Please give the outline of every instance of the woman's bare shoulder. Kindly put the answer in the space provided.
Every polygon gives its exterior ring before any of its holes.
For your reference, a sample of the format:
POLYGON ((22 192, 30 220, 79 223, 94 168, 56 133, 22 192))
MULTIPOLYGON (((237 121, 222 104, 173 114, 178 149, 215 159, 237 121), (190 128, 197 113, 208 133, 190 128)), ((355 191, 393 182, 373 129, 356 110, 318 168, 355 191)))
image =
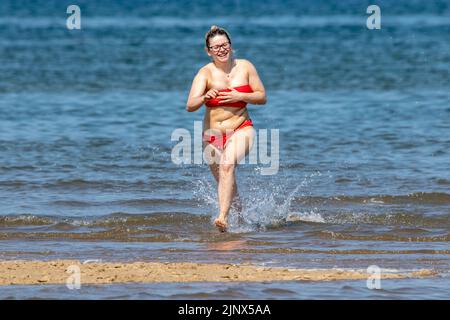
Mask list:
POLYGON ((213 64, 214 63, 210 62, 199 69, 199 73, 200 71, 205 72, 211 72, 211 67, 212 69, 213 64))
POLYGON ((211 73, 211 63, 209 63, 205 65, 198 70, 198 74, 209 78, 209 77, 211 73))
POLYGON ((247 59, 236 59, 237 63, 238 63, 244 66, 253 66, 253 64, 247 59))
POLYGON ((194 80, 195 81, 197 82, 200 81, 206 84, 206 87, 209 87, 209 85, 211 77, 211 70, 209 64, 207 64, 200 68, 197 73, 194 80))
POLYGON ((255 69, 254 65, 248 60, 246 59, 237 59, 237 63, 243 68, 247 71, 250 72, 255 69))

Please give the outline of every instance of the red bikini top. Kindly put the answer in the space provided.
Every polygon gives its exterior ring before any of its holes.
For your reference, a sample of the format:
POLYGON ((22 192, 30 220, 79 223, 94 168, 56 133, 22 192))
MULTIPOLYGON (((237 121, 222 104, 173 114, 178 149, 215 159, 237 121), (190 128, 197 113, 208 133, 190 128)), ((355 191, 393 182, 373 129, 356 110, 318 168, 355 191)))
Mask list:
MULTIPOLYGON (((246 107, 247 103, 243 101, 240 101, 232 103, 224 103, 222 104, 218 98, 214 98, 205 103, 206 107, 217 107, 222 106, 233 107, 237 107, 241 108, 246 107)), ((247 93, 252 93, 253 91, 250 85, 244 85, 242 86, 234 87, 237 91, 247 93)), ((221 89, 223 90, 219 90, 219 92, 229 92, 232 90, 228 89, 221 89)))

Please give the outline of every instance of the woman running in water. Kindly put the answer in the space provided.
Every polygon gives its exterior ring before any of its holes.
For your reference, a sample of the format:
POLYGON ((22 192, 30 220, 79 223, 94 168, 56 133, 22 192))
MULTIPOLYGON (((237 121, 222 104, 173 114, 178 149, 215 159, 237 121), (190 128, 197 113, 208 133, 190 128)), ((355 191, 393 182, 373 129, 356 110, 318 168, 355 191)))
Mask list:
POLYGON ((266 98, 265 89, 253 64, 246 59, 235 59, 233 55, 231 39, 227 31, 216 26, 212 26, 205 36, 206 52, 213 60, 199 70, 193 81, 186 107, 188 112, 197 111, 204 103, 206 107, 203 128, 203 148, 207 150, 209 165, 213 175, 218 184, 219 214, 214 223, 223 233, 228 227, 227 218, 231 206, 235 207, 238 212, 242 209, 235 178, 235 167, 248 153, 252 149, 255 132, 246 107, 247 103, 256 104, 266 104, 266 98))

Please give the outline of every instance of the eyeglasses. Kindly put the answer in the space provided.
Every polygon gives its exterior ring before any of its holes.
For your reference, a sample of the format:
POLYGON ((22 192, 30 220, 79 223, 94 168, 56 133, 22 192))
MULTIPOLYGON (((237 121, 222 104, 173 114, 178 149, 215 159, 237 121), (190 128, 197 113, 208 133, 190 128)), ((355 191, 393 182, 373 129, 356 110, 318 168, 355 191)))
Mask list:
POLYGON ((230 42, 226 42, 221 45, 217 45, 209 47, 210 50, 215 53, 219 52, 221 48, 225 49, 226 50, 230 48, 230 42))

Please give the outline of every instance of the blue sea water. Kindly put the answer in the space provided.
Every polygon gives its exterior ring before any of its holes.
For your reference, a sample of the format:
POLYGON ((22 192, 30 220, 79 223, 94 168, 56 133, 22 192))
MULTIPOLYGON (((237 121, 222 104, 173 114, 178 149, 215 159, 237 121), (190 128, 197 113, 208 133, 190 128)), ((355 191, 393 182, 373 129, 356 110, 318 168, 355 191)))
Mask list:
POLYGON ((104 285, 89 285, 83 286, 78 290, 70 290, 60 285, 30 286, 9 286, 2 290, 0 294, 2 299, 95 299, 122 300, 126 299, 141 300, 220 300, 224 299, 231 300, 244 300, 250 297, 267 300, 283 300, 316 299, 324 300, 328 299, 339 300, 351 299, 356 300, 381 300, 392 299, 401 300, 408 299, 413 300, 448 299, 449 289, 446 283, 428 279, 412 280, 388 280, 381 282, 381 289, 367 289, 365 281, 301 282, 279 282, 243 283, 193 283, 185 284, 175 283, 104 285))
MULTIPOLYGON (((106 261, 152 261, 249 262, 271 266, 366 268, 371 265, 402 270, 432 268, 445 275, 450 266, 450 37, 450 3, 446 1, 273 1, 239 0, 214 3, 210 1, 27 1, 1 0, 0 9, 0 259, 102 259, 106 261), (268 104, 247 107, 256 129, 278 129, 280 133, 280 167, 277 175, 261 176, 262 164, 241 166, 238 170, 238 182, 245 206, 245 226, 233 226, 229 235, 217 234, 210 221, 217 214, 216 185, 206 165, 175 165, 171 160, 173 130, 181 127, 193 132, 194 121, 202 121, 204 110, 188 114, 184 107, 194 74, 209 61, 203 49, 205 33, 213 23, 225 27, 231 34, 236 57, 250 60, 256 67, 267 91, 268 104), (366 28, 367 8, 371 3, 381 6, 381 30, 370 30, 366 28), (67 8, 72 3, 81 8, 81 30, 66 29, 67 8)), ((443 298, 447 293, 433 295, 431 287, 442 288, 440 278, 428 280, 397 280, 402 290, 376 296, 382 298, 443 298)), ((330 283, 313 285, 315 289, 293 298, 371 298, 373 293, 339 289, 330 296, 330 283)), ((11 287, 0 297, 61 297, 34 287, 24 291, 11 287)), ((268 298, 263 288, 252 290, 233 284, 239 298, 268 298)), ((182 290, 175 285, 162 294, 167 298, 193 294, 203 289, 182 290)), ((106 297, 100 290, 91 289, 89 298, 106 297)), ((130 290, 129 298, 140 298, 139 291, 123 285, 130 290)), ((276 288, 286 288, 294 284, 277 284, 276 288)))

